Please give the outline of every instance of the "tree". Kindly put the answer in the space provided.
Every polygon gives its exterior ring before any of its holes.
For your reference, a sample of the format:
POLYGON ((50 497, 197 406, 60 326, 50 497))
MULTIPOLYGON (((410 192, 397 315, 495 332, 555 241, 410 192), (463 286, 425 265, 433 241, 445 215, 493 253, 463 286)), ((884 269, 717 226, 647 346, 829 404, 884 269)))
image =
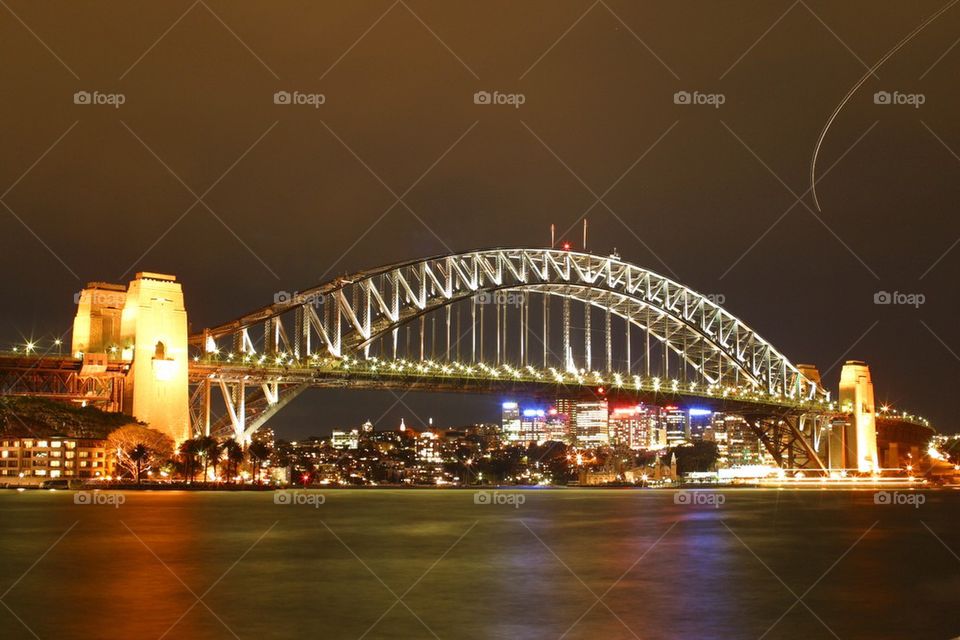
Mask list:
POLYGON ((676 453, 678 473, 682 475, 692 472, 703 472, 710 471, 715 465, 718 458, 718 449, 716 443, 707 441, 700 441, 684 446, 679 446, 672 449, 667 454, 666 460, 669 460, 670 452, 676 453))
POLYGON ((134 462, 136 470, 136 481, 139 486, 141 483, 141 477, 143 465, 148 459, 150 455, 150 450, 143 443, 135 445, 128 453, 129 458, 134 462))
POLYGON ((247 458, 243 447, 234 439, 230 438, 223 443, 222 447, 226 454, 227 468, 227 474, 232 480, 237 474, 239 466, 247 458))
POLYGON ((191 480, 195 477, 197 468, 197 459, 200 454, 200 445, 198 439, 189 439, 182 442, 179 450, 180 456, 184 471, 185 479, 191 480))
POLYGON ((219 461, 221 452, 219 442, 214 438, 210 436, 202 436, 197 439, 198 454, 203 458, 203 481, 208 481, 208 471, 212 461, 214 476, 216 476, 216 465, 219 461))
POLYGON ((128 471, 132 475, 145 471, 164 463, 172 457, 174 444, 170 437, 158 431, 139 424, 127 424, 111 432, 107 438, 108 447, 115 451, 117 464, 128 471), (139 445, 143 445, 148 454, 139 461, 134 460, 130 455, 139 445))
POLYGON ((249 445, 247 453, 251 461, 253 468, 253 475, 255 483, 259 481, 259 474, 262 463, 270 458, 272 451, 267 445, 261 442, 255 441, 249 445))

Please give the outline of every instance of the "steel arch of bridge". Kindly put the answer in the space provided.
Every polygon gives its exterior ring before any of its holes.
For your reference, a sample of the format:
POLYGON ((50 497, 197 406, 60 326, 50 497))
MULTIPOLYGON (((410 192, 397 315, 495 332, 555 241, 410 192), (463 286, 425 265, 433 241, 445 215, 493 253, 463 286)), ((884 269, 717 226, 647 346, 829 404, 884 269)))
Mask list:
MULTIPOLYGON (((319 354, 336 358, 365 356, 374 340, 391 337, 395 355, 399 328, 422 316, 467 299, 474 305, 486 295, 513 291, 538 293, 580 301, 619 317, 649 334, 674 356, 699 373, 705 384, 750 386, 775 398, 828 403, 829 393, 807 377, 783 355, 748 326, 706 296, 663 276, 615 257, 544 248, 501 248, 434 257, 394 264, 346 276, 294 294, 240 318, 192 336, 192 343, 207 352, 218 350, 224 337, 231 342, 225 348, 237 354, 289 354, 294 361, 319 354)), ((563 367, 576 369, 569 347, 565 347, 563 367)))
MULTIPOLYGON (((606 384, 644 393, 734 398, 775 409, 822 411, 830 407, 829 393, 807 377, 753 330, 709 298, 656 273, 613 257, 539 247, 482 250, 398 263, 342 277, 304 291, 278 295, 275 303, 190 337, 197 352, 190 370, 193 383, 200 383, 190 402, 195 433, 232 430, 237 439, 246 439, 271 416, 309 386, 362 386, 375 384, 447 390, 459 380, 464 391, 502 389, 506 378, 524 388, 568 393, 606 384), (530 367, 532 340, 520 338, 520 367, 511 367, 506 356, 507 310, 499 298, 512 292, 536 294, 543 298, 543 369, 530 367), (576 363, 571 344, 570 302, 605 313, 606 361, 603 374, 591 363, 590 311, 584 311, 582 362, 576 363), (451 309, 465 303, 469 305, 469 364, 451 358, 451 309), (424 319, 436 312, 445 317, 446 357, 439 362, 425 356, 424 319), (611 316, 623 319, 626 327, 627 371, 616 372, 612 365, 611 316), (561 298, 563 306, 561 356, 549 349, 548 298, 561 298), (644 377, 630 371, 630 327, 637 327, 645 337, 644 377), (419 324, 420 358, 397 359, 398 335, 403 326, 408 339, 413 324, 419 324), (484 359, 483 320, 487 305, 496 316, 496 359, 484 359), (211 429, 211 391, 219 390, 227 410, 211 429), (660 347, 659 370, 651 370, 651 338, 660 347), (371 357, 371 346, 379 347, 380 358, 371 357), (549 357, 560 361, 549 367, 549 357)), ((529 331, 529 296, 522 295, 519 311, 522 337, 529 331)))

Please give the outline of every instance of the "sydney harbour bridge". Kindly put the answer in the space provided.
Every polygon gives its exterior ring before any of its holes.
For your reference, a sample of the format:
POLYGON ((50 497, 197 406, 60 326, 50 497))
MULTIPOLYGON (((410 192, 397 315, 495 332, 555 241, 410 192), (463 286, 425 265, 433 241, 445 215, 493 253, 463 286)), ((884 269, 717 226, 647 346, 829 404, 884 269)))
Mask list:
POLYGON ((619 258, 555 248, 500 248, 418 259, 342 276, 308 289, 275 293, 273 302, 228 322, 190 334, 181 286, 173 276, 144 272, 126 286, 92 282, 79 295, 70 354, 57 356, 34 345, 0 355, 0 393, 58 398, 128 413, 180 441, 195 434, 231 435, 242 442, 308 387, 409 389, 580 398, 706 407, 743 416, 781 467, 821 472, 841 467, 867 472, 878 468, 872 385, 866 364, 849 361, 843 370, 839 398, 833 399, 813 365, 796 365, 743 322, 707 297, 677 282, 619 258))

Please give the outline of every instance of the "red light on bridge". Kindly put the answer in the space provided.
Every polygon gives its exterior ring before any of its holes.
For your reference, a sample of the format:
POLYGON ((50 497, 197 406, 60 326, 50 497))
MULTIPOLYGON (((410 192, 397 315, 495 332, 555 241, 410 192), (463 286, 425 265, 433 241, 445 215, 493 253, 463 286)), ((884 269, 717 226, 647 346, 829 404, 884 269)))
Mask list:
POLYGON ((571 244, 568 242, 564 242, 562 246, 562 249, 566 251, 569 251, 571 248, 571 244))

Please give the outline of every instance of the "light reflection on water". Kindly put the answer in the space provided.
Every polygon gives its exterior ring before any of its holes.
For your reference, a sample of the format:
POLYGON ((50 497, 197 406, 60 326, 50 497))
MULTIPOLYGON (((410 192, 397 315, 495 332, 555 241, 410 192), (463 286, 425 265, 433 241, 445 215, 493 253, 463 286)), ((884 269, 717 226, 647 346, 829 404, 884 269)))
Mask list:
POLYGON ((0 606, 0 638, 46 638, 268 638, 560 638, 760 638, 857 638, 956 637, 960 632, 960 563, 943 544, 960 551, 960 533, 956 528, 960 493, 930 492, 921 508, 874 504, 872 492, 727 491, 720 507, 675 504, 674 491, 584 490, 526 491, 524 504, 475 504, 472 490, 328 491, 322 506, 275 504, 272 493, 130 492, 120 507, 73 504, 73 492, 0 492, 0 595, 11 611, 0 606))

